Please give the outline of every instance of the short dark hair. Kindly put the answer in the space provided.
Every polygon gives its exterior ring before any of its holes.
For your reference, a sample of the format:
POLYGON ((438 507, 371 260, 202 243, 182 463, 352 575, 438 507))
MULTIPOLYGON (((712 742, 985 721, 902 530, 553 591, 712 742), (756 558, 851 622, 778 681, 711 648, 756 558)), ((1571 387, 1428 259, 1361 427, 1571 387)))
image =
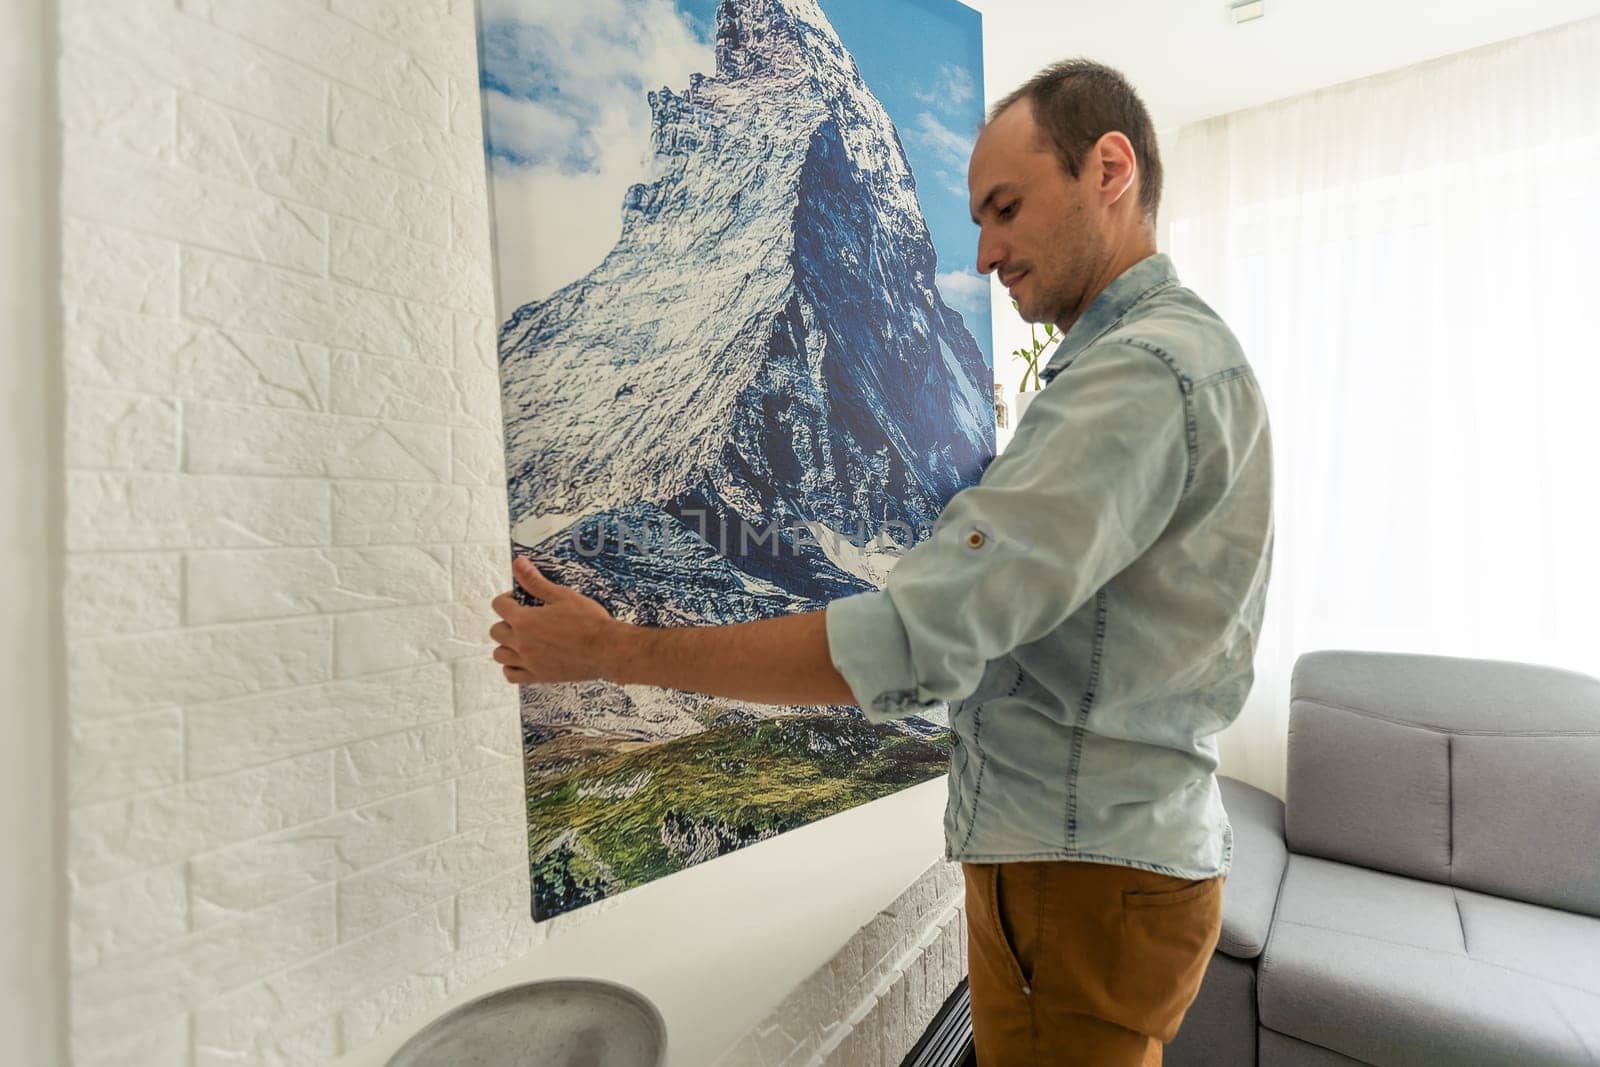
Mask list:
POLYGON ((1076 179, 1089 149, 1107 132, 1121 132, 1130 140, 1139 169, 1140 205, 1147 219, 1154 220, 1159 206, 1163 175, 1155 133, 1149 114, 1134 88, 1120 72, 1085 58, 1073 58, 1052 64, 997 103, 989 113, 989 121, 1024 98, 1032 102, 1035 119, 1052 143, 1059 161, 1069 175, 1076 179))

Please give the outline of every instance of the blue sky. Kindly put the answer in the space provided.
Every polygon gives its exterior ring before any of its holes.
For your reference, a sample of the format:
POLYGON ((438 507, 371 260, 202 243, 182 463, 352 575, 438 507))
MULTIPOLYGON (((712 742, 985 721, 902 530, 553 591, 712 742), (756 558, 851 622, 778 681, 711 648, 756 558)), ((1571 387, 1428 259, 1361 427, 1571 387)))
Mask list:
MULTIPOLYGON (((983 75, 979 13, 955 0, 818 0, 868 84, 896 125, 917 183, 918 196, 935 244, 942 296, 961 314, 989 363, 993 364, 988 280, 975 273, 977 229, 971 223, 966 187, 966 164, 973 138, 983 116, 983 75)), ((716 0, 675 0, 675 5, 703 41, 713 42, 716 0)))

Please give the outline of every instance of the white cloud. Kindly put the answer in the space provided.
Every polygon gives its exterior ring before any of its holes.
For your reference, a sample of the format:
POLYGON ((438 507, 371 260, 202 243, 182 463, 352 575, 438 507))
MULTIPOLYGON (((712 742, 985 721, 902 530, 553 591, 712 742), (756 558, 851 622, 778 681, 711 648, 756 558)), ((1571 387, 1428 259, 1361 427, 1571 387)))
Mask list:
POLYGON ((666 0, 480 0, 485 39, 484 66, 488 136, 495 155, 491 172, 499 304, 502 313, 546 296, 594 269, 620 236, 622 196, 631 185, 652 179, 651 119, 645 93, 664 86, 683 91, 692 72, 713 72, 714 52, 666 0))
POLYGON ((990 278, 976 274, 972 269, 937 273, 935 281, 941 295, 949 306, 965 315, 990 315, 990 278))
POLYGON ((535 159, 551 154, 552 148, 575 143, 583 133, 576 120, 540 102, 508 95, 498 90, 489 89, 484 91, 489 141, 498 153, 515 155, 524 159, 535 159))
POLYGON ((942 64, 938 72, 938 80, 932 88, 917 90, 914 94, 919 101, 928 106, 938 106, 948 111, 959 108, 973 99, 976 89, 971 74, 964 68, 950 64, 942 64))
POLYGON ((935 156, 941 164, 965 175, 975 140, 974 136, 963 136, 947 126, 930 112, 922 112, 917 115, 915 127, 909 132, 909 136, 935 156))

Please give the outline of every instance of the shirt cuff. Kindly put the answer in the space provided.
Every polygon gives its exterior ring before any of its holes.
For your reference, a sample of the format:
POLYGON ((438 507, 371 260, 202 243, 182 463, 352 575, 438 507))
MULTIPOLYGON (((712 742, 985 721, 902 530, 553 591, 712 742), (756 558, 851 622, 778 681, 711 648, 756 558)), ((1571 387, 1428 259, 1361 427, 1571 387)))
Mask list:
POLYGON ((901 718, 945 704, 944 700, 924 697, 919 690, 911 658, 907 633, 890 595, 880 590, 859 593, 830 602, 824 612, 830 659, 849 686, 866 717, 875 724, 901 718))

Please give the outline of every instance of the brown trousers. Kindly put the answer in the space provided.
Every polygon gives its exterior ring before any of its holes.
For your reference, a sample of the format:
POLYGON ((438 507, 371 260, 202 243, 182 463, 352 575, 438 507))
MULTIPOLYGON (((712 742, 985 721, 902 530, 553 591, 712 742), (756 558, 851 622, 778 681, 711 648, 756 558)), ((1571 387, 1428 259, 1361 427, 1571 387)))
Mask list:
POLYGON ((1136 1067, 1160 1064, 1163 1046, 1173 1038, 1197 992, 1220 935, 1223 877, 1193 881, 1124 866, 1072 861, 1029 861, 1001 863, 964 863, 971 1009, 978 1067, 1136 1067))

